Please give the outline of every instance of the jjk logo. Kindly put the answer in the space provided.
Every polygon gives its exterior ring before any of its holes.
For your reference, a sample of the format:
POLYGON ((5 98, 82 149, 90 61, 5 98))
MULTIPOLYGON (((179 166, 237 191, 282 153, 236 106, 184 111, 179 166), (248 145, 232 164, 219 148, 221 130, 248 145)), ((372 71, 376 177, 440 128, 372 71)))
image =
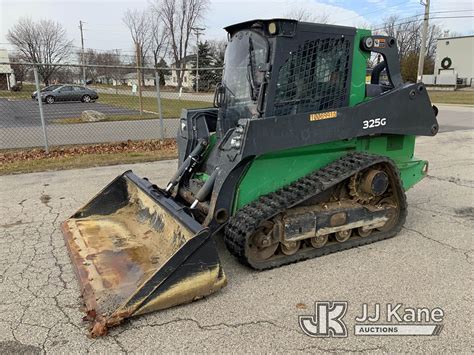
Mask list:
POLYGON ((299 316, 299 324, 304 333, 312 337, 347 337, 347 328, 342 319, 346 313, 347 309, 347 302, 337 301, 332 302, 315 302, 315 315, 307 315, 299 316))

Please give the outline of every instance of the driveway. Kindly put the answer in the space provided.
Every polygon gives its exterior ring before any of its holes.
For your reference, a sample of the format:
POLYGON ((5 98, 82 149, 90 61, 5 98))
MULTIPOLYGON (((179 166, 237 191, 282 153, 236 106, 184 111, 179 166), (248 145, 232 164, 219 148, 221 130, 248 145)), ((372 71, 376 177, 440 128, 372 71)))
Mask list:
POLYGON ((89 339, 82 319, 80 294, 59 227, 60 222, 69 216, 121 172, 129 168, 163 187, 177 166, 175 161, 7 176, 2 176, 0 207, 0 324, 0 352, 57 353, 119 353, 132 352, 141 353, 196 352, 200 353, 289 352, 433 352, 440 353, 469 352, 473 345, 472 322, 473 315, 472 282, 473 269, 472 234, 474 227, 472 144, 474 132, 470 130, 442 133, 433 138, 421 137, 416 148, 417 155, 430 161, 429 176, 408 192, 409 214, 404 228, 397 237, 370 245, 263 272, 255 272, 239 264, 227 251, 221 239, 216 238, 218 251, 229 280, 228 286, 218 293, 193 303, 139 317, 111 330, 109 336, 97 339, 89 339), (354 318, 361 313, 362 303, 403 303, 404 307, 441 307, 444 312, 443 328, 439 336, 354 336, 354 318), (314 314, 313 305, 315 301, 337 301, 348 301, 348 313, 344 316, 349 332, 348 338, 311 338, 300 331, 297 316, 314 314))

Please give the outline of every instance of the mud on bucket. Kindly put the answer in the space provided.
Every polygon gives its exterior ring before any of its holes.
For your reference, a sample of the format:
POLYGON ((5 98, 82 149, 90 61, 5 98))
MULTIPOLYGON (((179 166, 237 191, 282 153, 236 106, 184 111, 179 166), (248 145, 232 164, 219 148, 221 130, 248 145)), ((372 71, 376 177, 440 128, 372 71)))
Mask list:
POLYGON ((68 250, 76 271, 87 312, 86 318, 92 322, 91 336, 106 335, 107 328, 120 323, 123 319, 195 300, 210 294, 225 286, 226 279, 220 263, 215 245, 206 228, 204 228, 186 212, 181 205, 155 188, 146 180, 140 178, 129 171, 118 177, 81 209, 61 225, 68 250))

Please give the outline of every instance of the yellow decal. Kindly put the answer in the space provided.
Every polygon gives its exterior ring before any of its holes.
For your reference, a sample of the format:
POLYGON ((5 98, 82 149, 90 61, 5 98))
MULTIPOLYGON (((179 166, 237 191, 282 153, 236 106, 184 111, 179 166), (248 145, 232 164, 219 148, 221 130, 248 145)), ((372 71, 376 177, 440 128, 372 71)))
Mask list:
POLYGON ((315 121, 329 119, 338 117, 337 116, 337 111, 331 111, 327 112, 317 113, 310 114, 309 119, 311 121, 315 121))

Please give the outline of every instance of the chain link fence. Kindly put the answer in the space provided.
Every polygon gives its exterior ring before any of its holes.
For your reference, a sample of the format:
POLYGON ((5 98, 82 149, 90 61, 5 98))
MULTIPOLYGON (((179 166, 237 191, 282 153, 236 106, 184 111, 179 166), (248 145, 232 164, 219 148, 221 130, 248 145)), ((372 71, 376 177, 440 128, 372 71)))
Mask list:
POLYGON ((212 106, 215 86, 221 80, 222 68, 179 69, 126 66, 92 66, 21 63, 0 63, 0 126, 0 149, 8 149, 42 147, 47 150, 55 146, 170 138, 175 138, 182 109, 203 108, 212 106))

